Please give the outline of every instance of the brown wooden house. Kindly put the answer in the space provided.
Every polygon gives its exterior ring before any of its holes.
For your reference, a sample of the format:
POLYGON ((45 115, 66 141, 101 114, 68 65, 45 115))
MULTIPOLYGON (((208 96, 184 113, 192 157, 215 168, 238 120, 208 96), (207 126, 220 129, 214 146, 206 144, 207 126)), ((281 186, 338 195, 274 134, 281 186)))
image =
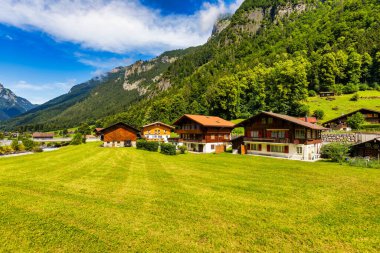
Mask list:
POLYGON ((380 138, 374 138, 374 139, 364 142, 356 144, 351 147, 351 156, 356 157, 366 157, 379 158, 380 154, 380 138))
POLYGON ((223 119, 219 117, 212 116, 196 115, 185 114, 172 124, 177 127, 175 131, 180 137, 178 141, 180 145, 187 145, 188 150, 196 152, 206 153, 210 153, 215 152, 218 146, 226 146, 230 142, 231 138, 231 132, 235 125, 231 122, 223 119))
MULTIPOLYGON (((262 112, 236 125, 244 127, 245 133, 243 141, 245 150, 247 154, 252 154, 274 156, 302 160, 314 160, 319 158, 320 149, 322 144, 321 133, 322 131, 326 130, 324 127, 304 121, 294 117, 270 112, 262 112)), ((241 142, 241 137, 235 140, 241 142)), ((236 144, 232 146, 236 148, 236 144)))
POLYGON ((372 109, 362 108, 349 113, 325 122, 324 121, 323 126, 335 130, 343 130, 350 131, 351 129, 347 124, 347 119, 353 115, 359 112, 364 116, 366 122, 370 124, 380 124, 380 111, 374 110, 372 109))
POLYGON ((124 123, 118 123, 103 129, 99 132, 101 135, 101 139, 104 143, 103 146, 106 147, 125 147, 136 146, 136 141, 137 139, 140 135, 140 131, 137 129, 124 123))

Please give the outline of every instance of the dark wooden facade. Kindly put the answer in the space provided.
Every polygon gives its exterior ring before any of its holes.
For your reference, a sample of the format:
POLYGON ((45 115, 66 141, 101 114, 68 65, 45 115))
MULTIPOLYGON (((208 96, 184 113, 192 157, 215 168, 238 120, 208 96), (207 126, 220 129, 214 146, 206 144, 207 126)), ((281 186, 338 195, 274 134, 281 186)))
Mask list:
POLYGON ((288 116, 267 112, 263 112, 239 124, 244 127, 245 131, 244 141, 255 141, 273 143, 306 144, 304 145, 320 143, 322 142, 321 133, 325 129, 321 126, 305 122, 301 120, 288 116))
POLYGON ((326 122, 322 125, 328 128, 335 129, 339 129, 347 127, 347 119, 358 112, 360 112, 364 117, 366 122, 370 124, 380 124, 380 111, 369 109, 363 108, 352 112, 333 119, 326 122))
POLYGON ((106 142, 112 142, 131 141, 136 141, 139 135, 139 130, 136 129, 126 124, 122 123, 119 123, 103 129, 100 132, 103 141, 106 142))
POLYGON ((380 154, 380 138, 375 138, 375 139, 365 142, 354 145, 351 148, 351 156, 356 157, 366 157, 379 158, 380 154))

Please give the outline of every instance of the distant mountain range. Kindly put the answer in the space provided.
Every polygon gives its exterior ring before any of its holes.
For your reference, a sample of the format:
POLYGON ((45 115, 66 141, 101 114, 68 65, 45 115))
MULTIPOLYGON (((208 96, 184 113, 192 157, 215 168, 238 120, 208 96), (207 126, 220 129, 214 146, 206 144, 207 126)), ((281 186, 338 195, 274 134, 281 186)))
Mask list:
POLYGON ((30 102, 27 99, 16 96, 11 90, 6 88, 1 84, 0 85, 0 120, 6 120, 17 116, 35 107, 37 105, 34 105, 30 102))
POLYGON ((295 116, 303 116, 310 113, 303 103, 308 96, 323 91, 333 91, 337 93, 353 93, 359 90, 380 89, 380 4, 378 0, 357 1, 287 0, 245 0, 233 16, 221 18, 215 26, 208 42, 201 46, 167 52, 149 61, 139 61, 129 66, 118 67, 103 76, 73 87, 70 92, 0 124, 0 128, 6 129, 19 128, 33 130, 50 130, 76 126, 83 122, 104 126, 121 120, 137 127, 149 122, 160 121, 170 123, 184 113, 216 115, 227 119, 245 118, 262 110, 283 113, 295 116))

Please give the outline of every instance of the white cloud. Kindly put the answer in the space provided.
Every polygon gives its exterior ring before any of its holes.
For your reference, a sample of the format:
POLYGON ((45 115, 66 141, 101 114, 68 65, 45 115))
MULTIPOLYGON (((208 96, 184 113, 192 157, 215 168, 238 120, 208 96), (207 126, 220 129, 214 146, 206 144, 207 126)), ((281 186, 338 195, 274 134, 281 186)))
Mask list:
POLYGON ((1 0, 0 15, 0 22, 25 29, 37 29, 49 34, 57 40, 78 43, 85 48, 121 53, 138 51, 147 54, 156 54, 164 50, 187 47, 201 44, 207 41, 216 18, 222 14, 234 12, 243 0, 236 0, 230 5, 221 0, 216 4, 204 3, 200 10, 192 15, 174 15, 164 16, 158 11, 145 7, 137 0, 124 1, 116 0, 1 0))
POLYGON ((57 94, 63 94, 68 92, 71 88, 73 86, 77 83, 77 79, 72 79, 62 82, 57 82, 42 84, 34 84, 21 80, 16 83, 9 86, 9 88, 19 96, 27 98, 31 102, 35 104, 40 104, 48 101, 48 100, 57 96, 57 94), (41 97, 42 94, 45 97, 41 97))
POLYGON ((95 58, 84 55, 79 53, 80 54, 75 54, 77 57, 79 62, 80 62, 86 65, 94 67, 95 69, 91 74, 94 76, 99 76, 118 66, 126 66, 131 64, 135 61, 134 60, 130 58, 118 58, 114 57, 105 59, 97 57, 95 58))

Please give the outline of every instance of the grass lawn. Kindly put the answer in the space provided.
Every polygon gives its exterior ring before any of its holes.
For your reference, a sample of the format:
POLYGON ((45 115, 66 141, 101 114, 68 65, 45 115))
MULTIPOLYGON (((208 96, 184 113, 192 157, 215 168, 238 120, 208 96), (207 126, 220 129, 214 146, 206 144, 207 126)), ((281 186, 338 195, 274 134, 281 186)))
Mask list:
POLYGON ((334 96, 335 100, 331 101, 326 100, 326 98, 316 97, 312 97, 308 98, 307 105, 309 105, 311 113, 317 109, 321 109, 325 112, 325 116, 322 121, 323 122, 337 117, 342 115, 356 110, 362 108, 367 108, 376 110, 380 111, 380 91, 359 91, 358 93, 360 97, 365 97, 355 101, 350 101, 353 94, 344 95, 338 96, 334 96), (370 99, 370 97, 379 97, 375 98, 370 99), (333 110, 333 108, 338 108, 337 110, 333 110))
POLYGON ((110 149, 98 147, 99 143, 90 143, 79 147, 70 146, 57 151, 26 156, 0 159, 0 251, 8 251, 124 252, 128 251, 169 252, 245 252, 249 251, 294 252, 304 251, 323 252, 380 252, 380 170, 348 167, 325 162, 312 163, 227 154, 215 155, 201 155, 189 154, 171 157, 130 148, 110 149))

